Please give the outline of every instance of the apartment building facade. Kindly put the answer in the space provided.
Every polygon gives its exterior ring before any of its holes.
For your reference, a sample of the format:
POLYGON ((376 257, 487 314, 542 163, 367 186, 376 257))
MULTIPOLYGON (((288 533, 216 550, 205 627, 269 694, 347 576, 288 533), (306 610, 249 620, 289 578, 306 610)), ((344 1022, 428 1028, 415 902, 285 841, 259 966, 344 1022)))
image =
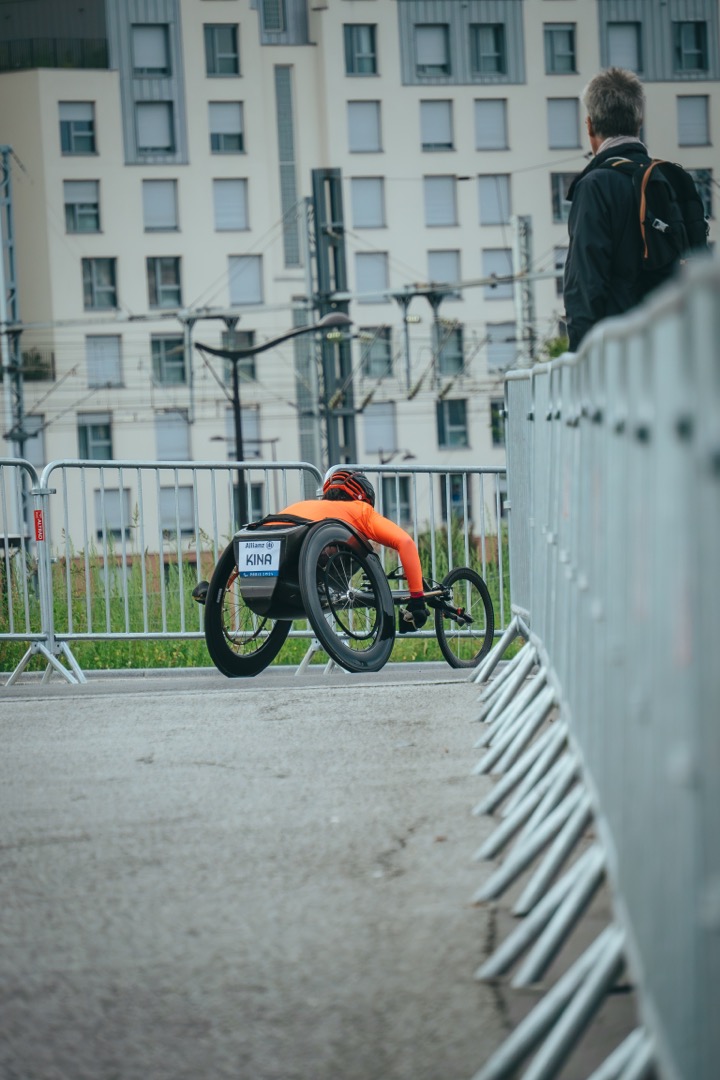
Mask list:
MULTIPOLYGON (((12 176, 15 268, 24 374, 25 455, 39 465, 61 457, 213 460, 236 456, 226 366, 193 350, 196 340, 213 345, 259 343, 318 316, 312 197, 313 170, 334 170, 342 200, 346 301, 353 322, 345 400, 351 400, 355 445, 345 455, 375 464, 410 459, 446 468, 503 464, 502 374, 521 354, 558 334, 562 324, 561 268, 566 251, 567 187, 588 159, 581 91, 597 69, 614 64, 637 70, 646 83, 648 106, 644 135, 654 155, 681 161, 697 177, 712 223, 720 161, 720 54, 717 0, 86 0, 82 8, 62 0, 10 0, 0 32, 0 138, 12 176), (532 285, 520 297, 511 277, 522 267, 532 270, 532 285)), ((313 338, 306 336, 241 364, 244 456, 329 463, 324 440, 328 401, 313 338)))

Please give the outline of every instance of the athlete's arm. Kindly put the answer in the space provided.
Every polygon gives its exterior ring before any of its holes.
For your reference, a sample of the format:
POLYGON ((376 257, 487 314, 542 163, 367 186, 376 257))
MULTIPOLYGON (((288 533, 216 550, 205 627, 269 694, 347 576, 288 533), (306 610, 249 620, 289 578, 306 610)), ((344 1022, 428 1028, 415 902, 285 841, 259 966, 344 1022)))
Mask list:
POLYGON ((362 529, 370 539, 385 546, 392 547, 398 552, 411 595, 420 596, 423 592, 423 585, 421 564, 417 548, 413 539, 406 531, 368 506, 369 513, 363 517, 362 529))

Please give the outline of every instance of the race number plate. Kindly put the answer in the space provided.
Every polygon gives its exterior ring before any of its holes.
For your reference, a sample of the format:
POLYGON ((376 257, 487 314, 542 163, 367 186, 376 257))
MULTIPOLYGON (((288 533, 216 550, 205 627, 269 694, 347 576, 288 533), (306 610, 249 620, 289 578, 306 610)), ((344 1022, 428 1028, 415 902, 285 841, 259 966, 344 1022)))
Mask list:
POLYGON ((237 556, 238 568, 241 578, 260 577, 278 577, 282 540, 275 540, 253 540, 239 541, 237 549, 237 556))

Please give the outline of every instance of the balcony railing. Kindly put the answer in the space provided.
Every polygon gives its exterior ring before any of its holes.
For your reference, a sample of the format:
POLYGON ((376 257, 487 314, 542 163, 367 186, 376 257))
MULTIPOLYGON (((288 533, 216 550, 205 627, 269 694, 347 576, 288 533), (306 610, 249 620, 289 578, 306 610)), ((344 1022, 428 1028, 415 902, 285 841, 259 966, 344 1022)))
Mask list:
POLYGON ((103 38, 96 39, 72 38, 28 38, 8 41, 0 41, 0 72, 43 68, 107 69, 109 65, 107 40, 103 38))

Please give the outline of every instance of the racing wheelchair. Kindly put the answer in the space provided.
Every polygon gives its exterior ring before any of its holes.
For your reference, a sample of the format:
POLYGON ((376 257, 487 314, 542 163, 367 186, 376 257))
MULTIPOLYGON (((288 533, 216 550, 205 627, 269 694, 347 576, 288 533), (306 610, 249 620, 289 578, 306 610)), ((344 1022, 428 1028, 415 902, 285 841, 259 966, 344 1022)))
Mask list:
MULTIPOLYGON (((198 586, 193 596, 205 605, 205 639, 212 662, 228 678, 255 676, 276 659, 296 619, 308 620, 320 644, 333 661, 351 673, 379 671, 388 660, 395 640, 395 609, 408 601, 409 591, 389 586, 401 580, 401 569, 387 575, 369 542, 348 523, 330 518, 315 523, 281 513, 241 527, 220 556, 207 589, 198 586)), ((451 667, 474 667, 491 649, 494 633, 494 617, 491 599, 483 578, 469 567, 454 568, 441 583, 425 582, 425 604, 434 610, 435 631, 442 654, 451 667)))

